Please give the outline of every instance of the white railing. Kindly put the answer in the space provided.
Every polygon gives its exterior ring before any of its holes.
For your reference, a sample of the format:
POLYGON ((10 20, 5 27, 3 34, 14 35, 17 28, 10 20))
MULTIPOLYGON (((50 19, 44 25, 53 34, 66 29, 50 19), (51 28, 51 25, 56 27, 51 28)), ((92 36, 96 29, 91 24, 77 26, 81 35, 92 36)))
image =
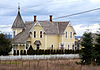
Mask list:
POLYGON ((62 55, 58 54, 56 55, 27 55, 13 56, 0 56, 0 60, 26 60, 39 59, 58 59, 63 58, 66 59, 64 58, 68 59, 79 58, 79 54, 60 54, 62 55))

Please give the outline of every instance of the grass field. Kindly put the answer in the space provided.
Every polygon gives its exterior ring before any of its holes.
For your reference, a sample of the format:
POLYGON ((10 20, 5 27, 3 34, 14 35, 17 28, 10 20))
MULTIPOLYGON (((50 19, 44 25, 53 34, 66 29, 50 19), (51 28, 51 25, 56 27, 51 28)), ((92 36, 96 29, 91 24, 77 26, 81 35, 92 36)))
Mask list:
POLYGON ((44 60, 11 60, 13 61, 9 60, 11 61, 6 60, 2 61, 4 60, 0 61, 0 70, 100 70, 100 66, 86 65, 79 65, 75 63, 81 61, 78 59, 52 59, 46 60, 48 59, 44 60))

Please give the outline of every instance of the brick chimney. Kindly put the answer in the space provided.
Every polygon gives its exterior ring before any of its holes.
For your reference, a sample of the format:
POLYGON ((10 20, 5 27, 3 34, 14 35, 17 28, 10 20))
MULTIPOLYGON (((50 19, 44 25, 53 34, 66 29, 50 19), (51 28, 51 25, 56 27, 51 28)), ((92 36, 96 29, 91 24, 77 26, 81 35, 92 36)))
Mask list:
POLYGON ((36 22, 36 14, 34 17, 34 22, 36 22))
POLYGON ((52 15, 50 15, 50 22, 52 22, 52 15))

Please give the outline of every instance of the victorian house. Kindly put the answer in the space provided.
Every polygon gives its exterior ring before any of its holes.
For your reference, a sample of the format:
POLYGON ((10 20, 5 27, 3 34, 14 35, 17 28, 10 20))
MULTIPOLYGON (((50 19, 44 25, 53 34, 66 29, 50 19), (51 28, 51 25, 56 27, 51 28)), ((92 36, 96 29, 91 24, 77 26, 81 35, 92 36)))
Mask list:
POLYGON ((33 49, 45 49, 43 50, 48 49, 75 49, 75 34, 76 34, 73 27, 70 23, 69 21, 53 21, 52 19, 52 15, 50 15, 50 20, 48 21, 38 21, 36 17, 37 16, 34 16, 34 20, 32 21, 30 21, 24 22, 21 16, 20 12, 20 8, 19 6, 18 11, 17 17, 16 17, 12 26, 13 33, 12 48, 13 46, 12 50, 12 54, 15 53, 19 54, 23 52, 27 53, 27 51, 31 45, 33 49))

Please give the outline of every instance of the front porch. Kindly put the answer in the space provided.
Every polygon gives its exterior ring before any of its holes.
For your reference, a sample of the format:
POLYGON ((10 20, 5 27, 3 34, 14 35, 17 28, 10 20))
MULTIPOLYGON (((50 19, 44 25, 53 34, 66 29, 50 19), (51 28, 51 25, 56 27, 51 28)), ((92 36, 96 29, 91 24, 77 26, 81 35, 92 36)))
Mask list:
POLYGON ((28 44, 27 44, 23 43, 25 44, 12 44, 12 48, 11 55, 26 55, 27 53, 27 51, 30 45, 28 44))

